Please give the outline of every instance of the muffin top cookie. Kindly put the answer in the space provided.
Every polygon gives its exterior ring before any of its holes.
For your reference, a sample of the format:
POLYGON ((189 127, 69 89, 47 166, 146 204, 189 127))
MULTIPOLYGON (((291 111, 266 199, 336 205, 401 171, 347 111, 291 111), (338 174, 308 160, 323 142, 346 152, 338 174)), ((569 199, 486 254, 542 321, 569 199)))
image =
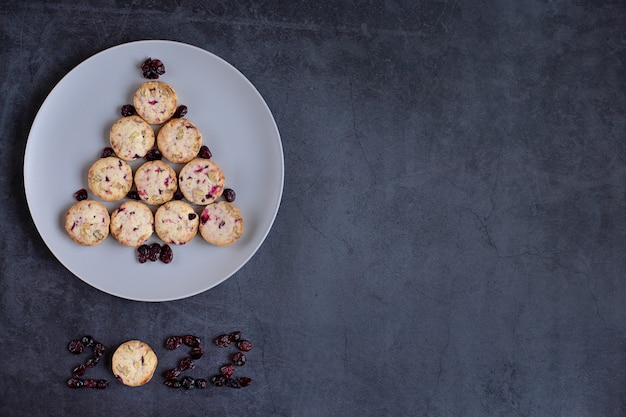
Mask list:
POLYGON ((175 171, 166 162, 159 160, 155 160, 146 162, 138 168, 135 173, 134 179, 138 194, 142 200, 151 205, 161 205, 171 200, 177 188, 177 180, 175 171))
POLYGON ((181 170, 179 174, 179 186, 180 190, 186 199, 195 204, 202 205, 211 203, 221 196, 223 192, 225 179, 223 172, 217 164, 208 159, 196 158, 186 164, 181 170))
POLYGON ((196 157, 202 144, 202 137, 201 133, 193 123, 187 119, 183 118, 175 118, 170 120, 162 126, 157 135, 157 147, 163 156, 170 161, 176 163, 186 163, 196 157))
POLYGON ((69 208, 65 215, 65 229, 70 237, 79 244, 86 246, 93 246, 102 242, 109 235, 110 217, 106 208, 102 203, 92 200, 82 200, 69 208))
POLYGON ((170 119, 175 112, 177 107, 177 95, 174 89, 170 85, 160 81, 150 81, 142 84, 135 92, 133 98, 133 104, 139 116, 150 124, 160 124, 170 119))
POLYGON ((128 161, 144 157, 149 150, 154 146, 155 140, 155 135, 151 126, 140 117, 136 115, 124 117, 116 121, 112 126, 110 130, 110 143, 117 156, 122 159, 128 161))
POLYGON ((197 234, 199 221, 199 217, 195 212, 192 206, 183 201, 171 201, 158 208, 155 214, 155 231, 160 239, 169 244, 182 245, 190 241, 197 234))
POLYGON ((206 206, 200 216, 199 231, 204 240, 214 245, 221 246, 226 246, 231 244, 240 238, 243 230, 243 219, 239 210, 234 204, 224 201, 219 201, 206 206))
POLYGON ((88 185, 93 194, 105 201, 117 201, 125 197, 130 190, 133 182, 132 170, 128 163, 114 156, 102 158, 93 163, 88 172, 88 185))
POLYGON ((125 385, 134 387, 146 384, 152 377, 156 369, 158 360, 156 355, 149 345, 138 340, 131 340, 122 344, 117 348, 112 357, 112 370, 117 379, 125 385))
POLYGON ((145 242, 153 234, 153 224, 154 220, 152 212, 148 206, 141 202, 135 201, 125 201, 116 209, 111 214, 110 233, 120 243, 125 246, 136 247, 145 242))

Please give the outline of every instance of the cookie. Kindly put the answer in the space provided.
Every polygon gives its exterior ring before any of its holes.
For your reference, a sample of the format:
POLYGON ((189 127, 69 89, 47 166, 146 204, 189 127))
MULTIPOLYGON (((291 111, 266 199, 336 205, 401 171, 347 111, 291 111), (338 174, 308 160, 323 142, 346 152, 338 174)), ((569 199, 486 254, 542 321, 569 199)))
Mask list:
POLYGON ((200 216, 199 232, 204 240, 214 245, 221 246, 227 246, 239 239, 243 231, 243 219, 239 210, 234 204, 224 201, 219 201, 205 206, 200 216))
POLYGON ((121 344, 112 355, 112 370, 117 379, 125 385, 134 387, 146 384, 152 377, 156 369, 158 361, 156 355, 149 345, 138 340, 131 340, 121 344))
POLYGON ((149 150, 152 149, 155 143, 155 135, 151 126, 140 117, 136 115, 124 117, 116 121, 112 126, 110 130, 110 143, 112 148, 118 157, 124 160, 129 161, 144 157, 149 150))
POLYGON ((177 188, 177 181, 176 172, 166 162, 159 160, 147 161, 136 170, 134 178, 136 188, 139 196, 142 200, 151 205, 161 205, 171 200, 177 188))
POLYGON ((142 202, 134 201, 125 201, 116 209, 111 213, 110 232, 113 237, 120 243, 125 246, 136 247, 145 242, 153 234, 153 229, 154 217, 149 207, 142 202))
POLYGON ((170 85, 160 81, 150 81, 142 84, 135 92, 133 98, 133 104, 138 115, 149 124, 159 124, 163 123, 171 118, 175 112, 177 107, 177 95, 174 89, 170 85))
POLYGON ((93 194, 105 201, 117 201, 125 197, 130 190, 132 186, 133 179, 132 170, 128 163, 114 156, 102 158, 93 163, 88 172, 88 185, 93 194))
POLYGON ((101 203, 94 200, 82 200, 69 208, 65 215, 65 229, 70 237, 76 242, 85 246, 93 246, 101 243, 109 235, 110 216, 106 207, 101 203))
POLYGON ((155 214, 155 232, 159 238, 168 244, 182 245, 192 240, 198 231, 199 217, 195 212, 191 205, 183 201, 171 201, 158 208, 155 214))
POLYGON ((202 144, 202 137, 201 133, 193 123, 187 119, 183 118, 175 118, 170 120, 162 126, 157 135, 157 147, 163 156, 170 161, 176 163, 185 163, 191 161, 198 153, 202 144))
POLYGON ((225 178, 223 172, 217 164, 208 159, 196 158, 186 164, 181 170, 179 174, 179 188, 186 199, 195 204, 202 205, 208 204, 213 202, 222 195, 224 187, 225 178))

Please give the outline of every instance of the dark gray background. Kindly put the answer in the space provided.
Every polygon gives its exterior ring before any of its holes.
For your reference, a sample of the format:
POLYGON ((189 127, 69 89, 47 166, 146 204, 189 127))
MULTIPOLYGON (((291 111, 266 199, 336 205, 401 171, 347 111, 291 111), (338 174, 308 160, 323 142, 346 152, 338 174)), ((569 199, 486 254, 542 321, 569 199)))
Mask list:
MULTIPOLYGON (((2 2, 0 66, 0 185, 2 190, 0 226, 0 314, 0 415, 272 416, 626 416, 626 258, 626 3, 622 1, 529 0, 457 1, 258 1, 57 1, 2 2), (284 196, 274 227, 258 253, 238 273, 214 289, 188 299, 163 303, 141 303, 116 298, 88 286, 61 266, 38 236, 26 206, 22 175, 23 157, 30 126, 46 95, 64 75, 83 60, 110 46, 138 39, 169 39, 193 44, 223 57, 248 77, 266 99, 282 135, 286 168, 284 196), (181 356, 164 350, 162 343, 171 334, 194 333, 208 340, 222 332, 240 329, 255 344, 245 369, 255 384, 243 390, 174 391, 163 386, 161 374, 181 356), (72 391, 64 383, 78 359, 66 351, 66 342, 88 332, 111 348, 132 337, 153 344, 161 360, 158 374, 148 385, 133 389, 118 384, 103 364, 90 375, 110 379, 110 389, 72 391)), ((226 351, 210 347, 193 374, 208 376, 226 359, 226 351)))

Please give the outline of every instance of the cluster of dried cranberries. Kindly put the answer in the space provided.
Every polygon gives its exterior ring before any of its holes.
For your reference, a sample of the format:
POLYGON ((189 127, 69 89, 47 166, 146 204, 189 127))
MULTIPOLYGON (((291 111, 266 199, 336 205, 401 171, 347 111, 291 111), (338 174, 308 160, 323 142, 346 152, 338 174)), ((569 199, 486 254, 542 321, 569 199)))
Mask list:
POLYGON ((204 352, 202 347, 200 338, 193 335, 185 335, 183 336, 170 336, 165 343, 165 348, 169 350, 174 350, 183 344, 191 348, 188 356, 180 360, 176 368, 168 370, 165 374, 166 381, 163 383, 167 386, 173 388, 182 388, 189 389, 196 388, 203 389, 207 388, 207 383, 205 379, 201 378, 194 378, 190 376, 179 378, 183 371, 194 369, 196 364, 193 361, 201 358, 204 352))
POLYGON ((73 369, 71 378, 67 380, 67 385, 72 388, 91 388, 104 389, 108 387, 108 382, 104 379, 82 379, 88 369, 94 367, 100 362, 105 350, 105 346, 101 343, 94 340, 91 336, 85 335, 80 339, 76 339, 69 342, 68 346, 68 350, 72 353, 77 355, 82 353, 84 349, 91 348, 92 354, 87 360, 73 369))
POLYGON ((235 352, 231 358, 231 363, 224 364, 219 370, 220 373, 211 377, 210 382, 215 386, 226 386, 234 388, 240 388, 248 386, 252 383, 252 378, 244 377, 232 378, 235 371, 234 365, 241 367, 246 363, 247 359, 243 352, 249 352, 252 348, 252 344, 248 340, 242 339, 242 335, 240 331, 236 331, 228 334, 222 334, 214 339, 214 343, 219 347, 226 348, 232 344, 236 345, 239 351, 235 352))

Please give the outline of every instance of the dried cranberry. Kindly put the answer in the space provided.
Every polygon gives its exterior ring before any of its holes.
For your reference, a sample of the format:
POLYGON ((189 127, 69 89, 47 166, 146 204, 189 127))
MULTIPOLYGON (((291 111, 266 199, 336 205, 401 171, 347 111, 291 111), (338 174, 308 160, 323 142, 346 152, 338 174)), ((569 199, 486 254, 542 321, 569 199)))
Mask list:
POLYGON ((161 153, 158 149, 151 149, 146 153, 145 158, 147 161, 162 160, 163 157, 161 153))
POLYGON ((91 347, 94 343, 94 338, 88 335, 86 335, 82 337, 81 341, 85 347, 91 347))
POLYGON ((181 386, 186 389, 189 389, 194 388, 195 384, 194 383, 194 378, 190 377, 191 376, 187 376, 183 378, 181 382, 181 386))
POLYGON ((96 366, 99 362, 100 361, 100 357, 97 357, 95 356, 88 359, 84 362, 84 365, 88 368, 92 368, 96 366))
POLYGON ((214 340, 215 344, 220 347, 228 347, 231 343, 231 339, 229 334, 223 334, 219 336, 214 340))
POLYGON ((150 253, 149 246, 145 244, 141 244, 137 249, 137 257, 139 262, 143 264, 147 262, 148 261, 149 253, 150 253))
POLYGON ((225 385, 232 388, 241 388, 241 386, 238 380, 233 378, 226 378, 225 385))
POLYGON ((142 73, 145 78, 152 79, 158 79, 160 75, 165 74, 165 69, 164 65, 161 60, 148 58, 142 63, 141 67, 142 73))
POLYGON ((241 331, 234 331, 229 334, 230 340, 233 342, 237 342, 242 339, 241 338, 242 334, 241 331))
POLYGON ((82 353, 84 347, 83 343, 79 340, 71 340, 68 345, 68 349, 71 353, 75 354, 79 354, 82 353))
POLYGON ((83 381, 77 378, 71 378, 67 380, 67 385, 71 388, 80 388, 84 386, 84 385, 83 381))
POLYGON ((180 370, 176 368, 170 370, 165 373, 165 378, 168 380, 175 380, 179 375, 180 377, 181 370, 180 370))
POLYGON ((236 197, 236 195, 235 191, 229 188, 225 188, 223 191, 223 195, 225 199, 227 202, 231 202, 235 201, 236 197))
POLYGON ((191 347, 197 347, 201 345, 201 340, 199 337, 192 335, 185 335, 183 338, 183 343, 188 346, 191 347))
POLYGON ((210 380, 211 384, 215 386, 222 386, 225 384, 226 380, 223 375, 215 375, 210 378, 210 380))
POLYGON ((160 252, 159 259, 164 263, 169 264, 173 259, 173 252, 170 246, 166 244, 164 244, 161 249, 160 252))
POLYGON ((84 364, 80 364, 72 370, 72 376, 75 378, 79 378, 85 374, 87 368, 86 367, 84 364))
POLYGON ((238 381, 241 387, 245 387, 250 385, 252 383, 252 379, 248 377, 240 377, 239 376, 238 381))
POLYGON ((158 260, 160 256, 161 252, 161 245, 158 243, 154 243, 150 245, 149 246, 148 259, 153 262, 158 260))
POLYGON ((178 106, 175 112, 172 117, 175 118, 180 118, 185 117, 188 111, 188 110, 187 106, 183 105, 179 105, 181 106, 178 106))
POLYGON ((224 377, 229 378, 233 375, 235 369, 234 369, 233 365, 229 364, 226 364, 221 367, 220 368, 220 372, 224 377))
POLYGON ((102 158, 106 158, 112 156, 116 155, 115 154, 114 150, 110 147, 105 147, 101 152, 100 157, 102 158))
POLYGON ((93 350, 94 356, 98 357, 103 355, 104 352, 106 348, 105 347, 102 343, 96 342, 94 345, 93 350))
POLYGON ((74 199, 78 201, 86 200, 88 197, 88 193, 85 188, 82 188, 78 190, 73 194, 74 199))
POLYGON ((178 370, 182 371, 192 369, 196 368, 195 367, 195 365, 193 361, 190 357, 184 357, 186 358, 181 359, 178 365, 178 370))
POLYGON ((136 190, 132 190, 127 193, 126 197, 133 200, 141 200, 141 199, 137 191, 136 190))
POLYGON ((198 155, 200 158, 207 159, 211 159, 212 155, 211 151, 209 150, 208 146, 204 145, 202 145, 199 151, 198 155))
POLYGON ((197 214, 195 213, 189 213, 188 215, 188 219, 191 221, 195 219, 197 216, 197 214))
POLYGON ((207 382, 206 380, 202 378, 199 378, 194 380, 195 386, 199 389, 206 389, 207 387, 207 382))
POLYGON ((232 359, 233 363, 238 366, 243 366, 246 362, 246 356, 241 352, 237 352, 233 354, 232 359))
POLYGON ((166 380, 163 384, 171 388, 181 388, 181 382, 176 380, 166 380))
POLYGON ((252 348, 252 343, 246 340, 240 340, 237 344, 238 348, 242 351, 246 352, 251 350, 252 348))
POLYGON ((176 190, 173 196, 173 199, 176 200, 182 200, 184 197, 183 193, 179 190, 176 190))
POLYGON ((180 336, 170 336, 166 341, 165 345, 166 349, 171 350, 173 350, 177 348, 182 344, 183 340, 184 339, 180 336))
POLYGON ((86 379, 84 382, 84 386, 87 388, 95 388, 97 384, 97 381, 93 379, 86 379))
POLYGON ((204 352, 202 347, 198 346, 193 348, 192 349, 190 353, 190 357, 195 360, 200 359, 203 355, 204 352))
POLYGON ((137 114, 136 110, 134 106, 130 104, 126 104, 121 107, 121 114, 124 118, 125 117, 131 116, 137 114))
POLYGON ((108 381, 103 379, 101 379, 97 381, 96 389, 106 389, 108 386, 108 381))

